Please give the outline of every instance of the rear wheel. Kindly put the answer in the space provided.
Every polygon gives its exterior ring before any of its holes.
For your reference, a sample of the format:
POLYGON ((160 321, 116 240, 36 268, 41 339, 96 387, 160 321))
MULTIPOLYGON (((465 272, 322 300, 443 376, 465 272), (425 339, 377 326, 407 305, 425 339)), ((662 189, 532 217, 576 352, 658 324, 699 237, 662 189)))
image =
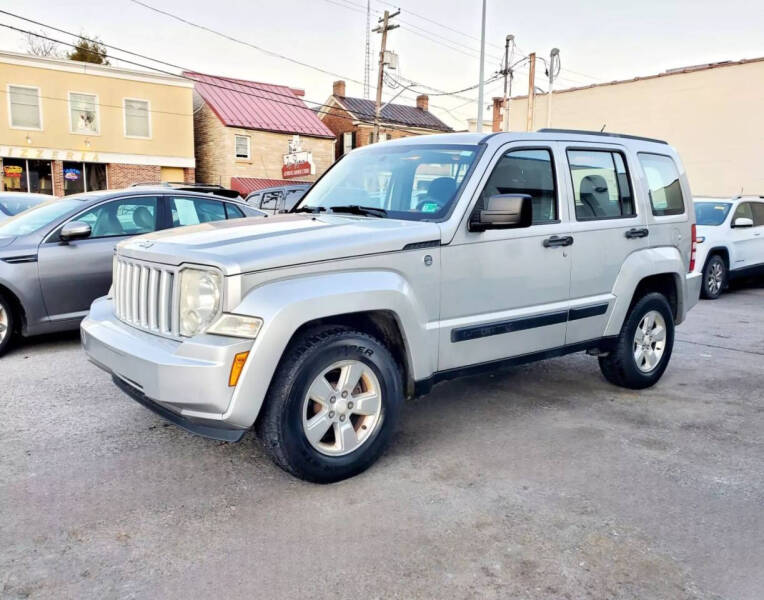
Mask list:
POLYGON ((366 333, 345 328, 325 328, 304 334, 287 351, 276 374, 257 425, 257 431, 271 457, 281 468, 302 479, 322 483, 338 481, 360 473, 376 461, 390 441, 403 399, 401 370, 389 350, 379 341, 366 333))
POLYGON ((7 350, 11 344, 15 328, 14 315, 12 310, 12 306, 5 296, 0 293, 0 356, 2 356, 7 350))
POLYGON ((718 255, 713 255, 707 262, 703 272, 702 294, 705 299, 717 299, 721 294, 726 284, 727 276, 727 268, 724 259, 718 255))
POLYGON ((660 378, 668 365, 673 348, 674 336, 674 320, 670 305, 661 293, 650 293, 638 300, 632 308, 624 323, 613 350, 610 354, 599 359, 601 371, 607 380, 616 385, 632 389, 641 389, 654 385, 660 378))

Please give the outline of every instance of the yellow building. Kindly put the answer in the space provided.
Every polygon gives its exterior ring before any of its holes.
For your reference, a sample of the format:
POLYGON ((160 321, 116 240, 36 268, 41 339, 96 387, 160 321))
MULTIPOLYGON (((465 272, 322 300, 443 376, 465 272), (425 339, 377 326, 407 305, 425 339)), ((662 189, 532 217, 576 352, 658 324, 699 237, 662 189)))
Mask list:
POLYGON ((194 181, 193 84, 181 78, 108 66, 8 52, 0 53, 0 189, 61 195, 107 188, 121 188, 137 182, 194 181))
MULTIPOLYGON (((598 130, 639 135, 663 139, 677 148, 687 171, 693 194, 700 196, 729 197, 738 194, 764 194, 764 169, 761 162, 764 149, 764 58, 730 61, 671 70, 655 75, 553 92, 551 128, 598 130)), ((510 130, 524 132, 527 128, 527 96, 512 98, 510 104, 510 130)), ((547 94, 536 95, 532 130, 547 127, 547 94)))

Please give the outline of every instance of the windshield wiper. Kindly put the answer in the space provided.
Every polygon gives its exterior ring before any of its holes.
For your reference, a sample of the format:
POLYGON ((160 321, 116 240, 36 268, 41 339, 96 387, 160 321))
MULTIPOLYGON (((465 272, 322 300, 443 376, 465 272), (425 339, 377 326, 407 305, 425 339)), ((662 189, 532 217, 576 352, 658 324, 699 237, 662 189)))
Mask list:
POLYGON ((381 208, 355 205, 341 205, 331 207, 332 212, 339 213, 345 213, 369 216, 374 216, 382 218, 387 216, 387 211, 381 208))
POLYGON ((303 212, 307 213, 311 213, 313 214, 326 211, 326 208, 322 206, 302 206, 294 210, 291 212, 299 213, 303 212))

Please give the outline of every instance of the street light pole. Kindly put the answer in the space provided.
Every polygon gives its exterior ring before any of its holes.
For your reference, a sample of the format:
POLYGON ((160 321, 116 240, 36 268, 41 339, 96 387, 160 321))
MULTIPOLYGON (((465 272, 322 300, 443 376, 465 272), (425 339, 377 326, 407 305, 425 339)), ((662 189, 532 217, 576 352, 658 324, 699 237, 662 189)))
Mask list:
POLYGON ((476 128, 478 132, 482 132, 483 127, 484 99, 484 69, 485 47, 486 6, 486 0, 483 0, 482 5, 482 16, 481 39, 480 59, 479 78, 478 110, 477 117, 476 128))

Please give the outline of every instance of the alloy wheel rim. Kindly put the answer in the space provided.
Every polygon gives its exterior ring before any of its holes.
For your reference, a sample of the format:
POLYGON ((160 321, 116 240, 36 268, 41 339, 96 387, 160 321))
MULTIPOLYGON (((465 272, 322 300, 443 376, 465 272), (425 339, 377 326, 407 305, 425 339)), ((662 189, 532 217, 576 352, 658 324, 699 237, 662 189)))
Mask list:
POLYGON ((651 310, 642 317, 634 335, 633 350, 634 357, 637 367, 644 373, 648 373, 654 370, 659 364, 664 354, 666 346, 666 326, 665 319, 659 311, 651 310))
POLYGON ((372 437, 382 420, 382 394, 378 378, 370 367, 361 361, 351 360, 337 361, 325 369, 314 379, 304 399, 302 407, 302 422, 304 435, 312 447, 321 453, 330 456, 342 456, 356 451, 372 437))
POLYGON ((711 266, 707 280, 707 286, 711 294, 715 295, 721 288, 723 277, 723 272, 722 265, 718 262, 714 262, 711 266))
POLYGON ((8 334, 8 329, 9 321, 7 312, 4 306, 0 304, 0 343, 2 343, 5 339, 8 334))

